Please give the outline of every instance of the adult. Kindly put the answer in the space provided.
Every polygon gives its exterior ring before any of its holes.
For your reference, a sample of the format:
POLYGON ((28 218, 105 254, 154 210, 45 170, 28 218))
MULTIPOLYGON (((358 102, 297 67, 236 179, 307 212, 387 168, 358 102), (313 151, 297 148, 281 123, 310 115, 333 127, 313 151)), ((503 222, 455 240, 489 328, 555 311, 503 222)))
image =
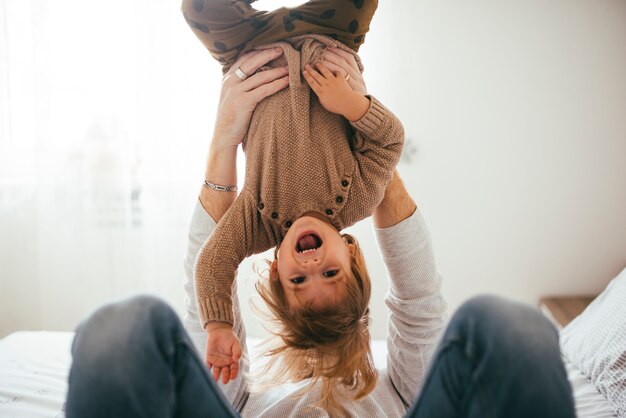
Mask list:
MULTIPOLYGON (((446 307, 441 290, 441 278, 436 269, 429 233, 418 209, 396 172, 387 187, 384 198, 373 214, 376 235, 389 275, 389 290, 385 299, 390 311, 387 344, 389 353, 386 371, 381 369, 376 389, 364 399, 343 405, 351 417, 539 417, 562 418, 575 416, 571 391, 560 356, 557 331, 535 309, 493 297, 478 297, 466 302, 453 316, 444 332, 446 307)), ((78 328, 72 348, 74 358, 70 374, 66 412, 68 417, 142 416, 149 417, 290 417, 326 417, 326 410, 310 407, 318 401, 316 389, 294 398, 299 386, 280 387, 268 392, 250 393, 242 373, 227 385, 214 381, 200 356, 205 350, 206 333, 202 328, 195 303, 193 267, 197 253, 233 200, 235 195, 202 188, 191 224, 185 265, 186 271, 187 311, 183 326, 174 311, 163 302, 151 297, 139 297, 106 306, 96 311, 78 328)), ((278 53, 265 50, 243 55, 233 67, 254 75, 243 81, 229 69, 223 80, 217 120, 206 168, 207 176, 225 184, 236 184, 236 149, 246 131, 253 110, 260 101, 288 85, 279 68, 256 72, 258 68, 277 58, 278 53)), ((235 330, 245 348, 245 331, 235 298, 235 330)), ((352 63, 339 56, 328 55, 343 71, 350 71, 352 63)), ((248 368, 248 359, 244 354, 235 367, 244 373, 248 368)))

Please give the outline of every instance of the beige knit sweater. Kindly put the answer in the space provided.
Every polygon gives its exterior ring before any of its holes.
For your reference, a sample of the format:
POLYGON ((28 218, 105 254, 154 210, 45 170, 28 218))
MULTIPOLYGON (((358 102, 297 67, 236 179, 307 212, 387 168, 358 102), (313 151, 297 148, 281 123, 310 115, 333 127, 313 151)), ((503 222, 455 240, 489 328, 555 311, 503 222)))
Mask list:
MULTIPOLYGON (((281 47, 289 67, 290 87, 267 98, 256 106, 243 146, 246 156, 246 171, 243 189, 233 204, 220 220, 212 236, 203 245, 195 265, 196 294, 203 325, 210 321, 223 321, 233 324, 232 290, 237 268, 245 257, 262 252, 279 244, 294 221, 308 211, 315 211, 325 216, 332 225, 341 230, 371 215, 383 196, 385 188, 400 157, 404 140, 404 131, 401 122, 375 98, 370 95, 370 107, 360 120, 351 123, 339 115, 326 111, 301 75, 301 71, 308 62, 313 65, 319 60, 325 46, 334 45, 356 55, 353 51, 330 38, 319 35, 302 35, 264 46, 263 48, 281 47)), ((283 60, 272 65, 285 65, 283 60)))

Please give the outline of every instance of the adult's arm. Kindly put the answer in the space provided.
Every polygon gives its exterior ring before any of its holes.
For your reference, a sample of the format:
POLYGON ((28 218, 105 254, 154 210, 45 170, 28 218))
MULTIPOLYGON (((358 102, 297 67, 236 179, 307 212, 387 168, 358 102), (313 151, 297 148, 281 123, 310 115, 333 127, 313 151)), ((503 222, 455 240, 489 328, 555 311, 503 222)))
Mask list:
MULTIPOLYGON (((277 58, 283 53, 281 48, 254 51, 243 55, 235 64, 234 68, 226 73, 223 79, 214 131, 205 171, 205 180, 211 183, 226 186, 237 186, 237 179, 236 160, 238 147, 241 143, 248 129, 253 112, 259 102, 269 96, 288 86, 289 79, 287 67, 279 67, 257 73, 260 67, 277 58), (238 67, 246 74, 253 75, 242 81, 234 72, 238 67)), ((199 201, 215 223, 219 223, 222 218, 229 210, 237 198, 236 192, 227 192, 201 187, 199 195, 199 201)), ((204 326, 207 332, 216 327, 224 326, 214 321, 204 326)), ((194 255, 194 261, 198 256, 197 251, 194 255)), ((227 292, 231 290, 229 284, 227 292)))
MULTIPOLYGON (((220 140, 221 136, 218 132, 212 141, 207 159, 205 174, 205 179, 215 184, 229 186, 237 186, 237 170, 236 165, 237 147, 220 140)), ((201 186, 199 194, 199 201, 207 213, 217 223, 230 207, 237 197, 237 192, 223 192, 201 186)))
POLYGON ((389 288, 384 300, 390 311, 388 323, 387 349, 388 347, 387 374, 407 407, 411 404, 421 389, 428 366, 437 346, 445 326, 446 314, 446 303, 441 292, 442 279, 436 268, 432 244, 429 232, 419 210, 396 171, 388 185, 383 199, 373 215, 377 239, 389 275, 389 288))
POLYGON ((373 216, 374 226, 377 228, 388 228, 395 225, 408 218, 414 213, 417 207, 416 204, 409 194, 396 168, 393 173, 392 177, 386 187, 383 199, 374 211, 373 216))
MULTIPOLYGON (((224 76, 223 80, 215 126, 205 172, 205 180, 215 184, 227 186, 237 185, 236 155, 238 147, 241 143, 248 129, 253 112, 257 104, 262 100, 288 86, 289 80, 287 67, 280 67, 256 73, 260 67, 277 58, 283 53, 282 48, 254 51, 243 55, 224 76), (242 81, 233 72, 238 68, 252 76, 242 81)), ((236 193, 219 191, 202 187, 199 194, 199 198, 202 205, 215 222, 219 221, 235 200, 236 193)))

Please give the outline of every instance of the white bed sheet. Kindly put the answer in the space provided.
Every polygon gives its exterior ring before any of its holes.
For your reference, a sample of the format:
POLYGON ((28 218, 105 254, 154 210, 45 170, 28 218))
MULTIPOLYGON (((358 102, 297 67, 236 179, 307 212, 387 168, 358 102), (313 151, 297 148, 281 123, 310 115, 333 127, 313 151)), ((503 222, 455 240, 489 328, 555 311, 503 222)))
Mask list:
POLYGON ((0 341, 0 417, 15 418, 61 418, 65 416, 63 409, 67 387, 67 375, 71 361, 70 346, 74 333, 66 332, 33 332, 25 331, 12 334, 0 341))
MULTIPOLYGON (((67 389, 67 373, 71 362, 70 349, 73 332, 48 332, 44 331, 34 332, 25 331, 12 334, 0 341, 0 417, 15 418, 64 418, 64 402, 67 389)), ((579 418, 609 418, 614 417, 606 400, 584 376, 570 365, 566 364, 568 375, 572 384, 579 418)), ((374 341, 372 347, 375 365, 379 368, 384 368, 386 361, 386 349, 384 341, 374 341)), ((257 340, 251 339, 249 342, 253 352, 257 340)))

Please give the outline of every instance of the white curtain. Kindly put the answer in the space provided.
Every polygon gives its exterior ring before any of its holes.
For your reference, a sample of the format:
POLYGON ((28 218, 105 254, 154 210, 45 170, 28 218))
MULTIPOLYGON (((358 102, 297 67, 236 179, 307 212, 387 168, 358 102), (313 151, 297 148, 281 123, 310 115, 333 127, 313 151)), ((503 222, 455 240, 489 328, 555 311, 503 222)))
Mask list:
POLYGON ((137 292, 160 294, 176 306, 182 305, 182 263, 189 215, 202 178, 204 158, 209 143, 221 75, 221 70, 187 27, 179 10, 179 0, 112 0, 97 3, 72 0, 0 0, 0 335, 23 328, 67 329, 98 303, 137 292))

